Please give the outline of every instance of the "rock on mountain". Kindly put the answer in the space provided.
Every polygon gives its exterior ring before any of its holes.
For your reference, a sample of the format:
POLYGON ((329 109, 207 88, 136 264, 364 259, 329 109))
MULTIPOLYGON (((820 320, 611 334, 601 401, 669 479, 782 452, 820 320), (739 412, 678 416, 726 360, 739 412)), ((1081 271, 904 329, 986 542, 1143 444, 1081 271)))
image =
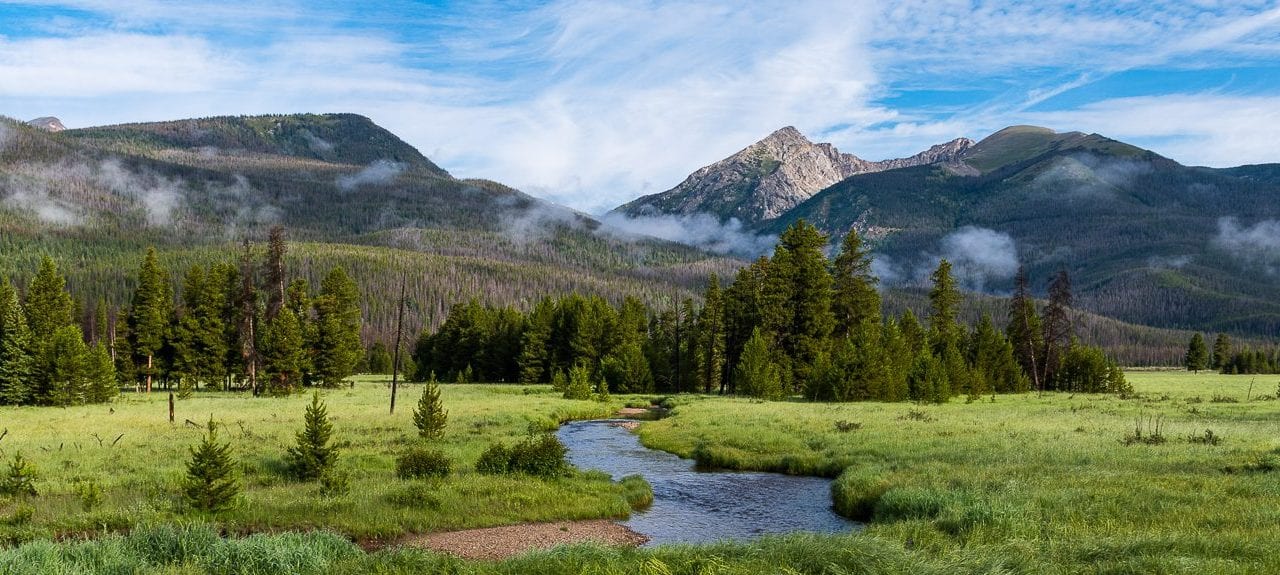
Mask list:
POLYGON ((28 121, 27 124, 53 133, 60 132, 66 129, 62 123, 58 118, 49 116, 51 117, 41 117, 28 121))
POLYGON ((787 126, 725 159, 698 170, 673 189, 637 199, 614 210, 632 216, 667 214, 689 215, 702 213, 715 215, 724 220, 734 218, 751 225, 777 218, 821 190, 854 175, 912 166, 952 161, 974 144, 964 137, 935 147, 912 157, 875 162, 842 152, 831 144, 811 142, 795 128, 787 126))

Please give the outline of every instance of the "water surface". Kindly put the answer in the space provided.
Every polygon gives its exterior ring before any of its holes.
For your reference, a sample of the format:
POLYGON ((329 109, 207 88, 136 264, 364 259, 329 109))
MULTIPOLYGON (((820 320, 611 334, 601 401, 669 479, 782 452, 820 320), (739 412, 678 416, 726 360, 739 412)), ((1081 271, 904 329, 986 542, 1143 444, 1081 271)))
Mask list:
POLYGON ((696 470, 694 461, 642 446, 636 435, 611 420, 569 422, 560 428, 557 435, 569 449, 568 458, 577 468, 602 470, 617 479, 632 474, 642 475, 652 486, 655 500, 649 509, 633 513, 631 518, 620 523, 650 538, 649 545, 672 543, 702 543, 728 539, 743 540, 766 534, 799 531, 839 532, 854 529, 858 524, 839 516, 831 509, 830 480, 822 478, 791 476, 774 473, 696 470))

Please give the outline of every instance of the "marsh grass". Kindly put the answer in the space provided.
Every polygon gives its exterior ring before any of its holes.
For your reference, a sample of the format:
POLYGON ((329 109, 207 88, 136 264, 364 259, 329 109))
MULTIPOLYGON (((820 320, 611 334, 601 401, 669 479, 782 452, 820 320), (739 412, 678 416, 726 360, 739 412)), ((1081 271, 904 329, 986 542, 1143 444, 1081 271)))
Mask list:
POLYGON ((449 476, 430 483, 434 505, 404 505, 403 490, 416 481, 397 478, 396 458, 420 443, 408 409, 388 416, 389 389, 383 379, 361 378, 354 387, 322 391, 334 429, 333 442, 343 450, 335 475, 324 482, 298 482, 288 477, 285 450, 294 443, 310 395, 258 399, 242 394, 202 392, 177 403, 177 424, 168 423, 167 395, 124 394, 112 404, 66 408, 0 407, 0 427, 10 431, 0 444, 1 475, 19 451, 35 471, 35 497, 0 496, 0 543, 128 530, 138 525, 201 519, 235 534, 324 528, 355 539, 389 539, 401 534, 551 520, 625 517, 630 511, 624 488, 601 477, 570 472, 550 479, 521 476, 487 476, 476 473, 472 466, 486 445, 498 442, 513 444, 525 437, 531 425, 546 429, 566 420, 609 416, 621 404, 565 401, 550 389, 486 385, 442 385, 443 402, 450 411, 450 429, 430 446, 453 462, 449 476), (231 442, 244 490, 237 506, 215 514, 185 514, 177 494, 191 446, 199 441, 203 430, 180 423, 187 419, 202 421, 212 418, 222 425, 221 440, 231 442), (86 499, 85 484, 96 486, 86 499))
POLYGON ((897 404, 812 404, 719 399, 684 401, 674 417, 646 424, 639 429, 644 444, 686 456, 713 457, 718 467, 792 472, 837 477, 831 492, 836 511, 868 522, 864 536, 907 547, 927 558, 977 557, 1006 562, 1001 572, 1195 573, 1280 572, 1280 406, 1276 402, 1198 403, 1195 397, 1246 397, 1250 381, 1245 377, 1175 372, 1136 372, 1127 375, 1138 392, 1125 399, 1110 395, 1028 394, 966 404, 956 401, 922 410, 897 404), (1124 445, 1117 440, 1133 433, 1138 420, 1142 438, 1163 437, 1165 443, 1124 445), (837 430, 837 421, 859 421, 863 426, 855 435, 837 430))

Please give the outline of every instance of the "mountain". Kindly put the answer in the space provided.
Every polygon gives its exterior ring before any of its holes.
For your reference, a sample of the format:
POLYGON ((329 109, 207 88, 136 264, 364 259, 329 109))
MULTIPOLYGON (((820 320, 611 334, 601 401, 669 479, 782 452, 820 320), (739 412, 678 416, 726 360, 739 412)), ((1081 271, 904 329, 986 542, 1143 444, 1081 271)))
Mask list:
POLYGON ((712 214, 724 221, 734 217, 745 224, 753 225, 777 218, 824 188, 854 175, 920 165, 952 161, 974 143, 963 138, 939 145, 909 158, 872 162, 841 152, 831 144, 811 142, 795 128, 787 126, 723 160, 697 170, 673 189, 657 194, 642 197, 620 207, 616 211, 630 216, 712 214))
POLYGON ((332 266, 341 265, 354 275, 365 297, 366 335, 380 338, 392 328, 401 277, 408 281, 410 327, 440 322, 451 304, 474 297, 495 304, 525 305, 542 295, 575 292, 602 294, 614 300, 633 294, 653 303, 695 295, 709 272, 730 273, 737 264, 683 245, 610 234, 589 217, 489 180, 457 179, 389 131, 360 116, 349 114, 303 114, 244 117, 221 117, 52 131, 0 118, 0 275, 22 284, 34 271, 42 254, 53 255, 62 263, 74 294, 88 310, 100 299, 117 309, 126 304, 139 257, 146 246, 158 247, 163 262, 174 272, 236 257, 242 237, 261 242, 270 226, 284 225, 291 240, 290 267, 315 284, 332 266))
POLYGON ((1132 323, 1171 328, 1227 331, 1269 337, 1280 334, 1280 192, 1274 167, 1246 167, 1223 170, 1187 167, 1144 149, 1098 135, 1017 125, 997 132, 961 153, 955 162, 854 175, 819 192, 758 229, 775 234, 802 217, 835 237, 857 228, 873 242, 882 277, 910 285, 942 258, 947 256, 970 286, 998 292, 1010 290, 1010 275, 1020 262, 1039 289, 1056 269, 1069 269, 1080 308, 1132 323))
POLYGON ((60 132, 65 130, 66 128, 58 118, 54 117, 40 117, 27 122, 28 125, 50 132, 60 132))

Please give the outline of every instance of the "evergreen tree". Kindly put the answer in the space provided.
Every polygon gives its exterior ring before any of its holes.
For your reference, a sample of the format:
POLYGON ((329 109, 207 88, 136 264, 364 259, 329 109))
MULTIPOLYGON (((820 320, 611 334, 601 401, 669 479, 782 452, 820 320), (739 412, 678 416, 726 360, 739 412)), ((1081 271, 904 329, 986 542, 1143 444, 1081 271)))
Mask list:
POLYGON ((376 341, 369 348, 366 358, 365 366, 368 372, 372 374, 390 374, 392 369, 393 357, 386 345, 381 341, 376 341))
POLYGON ((443 409, 439 386, 433 377, 425 383, 423 392, 413 413, 413 422, 422 438, 431 439, 440 439, 443 435, 447 420, 448 412, 443 409))
POLYGON ((919 345, 914 347, 903 334, 897 321, 890 319, 884 326, 882 333, 881 362, 884 372, 884 388, 882 400, 887 401, 903 401, 909 398, 910 394, 909 376, 915 361, 915 350, 919 349, 919 345))
POLYGON ((881 320, 881 299, 876 287, 879 280, 871 272, 872 257, 870 251, 864 244, 856 229, 851 229, 844 239, 840 253, 833 262, 834 275, 832 308, 835 319, 834 336, 843 337, 851 334, 864 322, 869 321, 878 324, 881 320))
POLYGON ((736 368, 736 378, 738 389, 742 394, 754 397, 773 400, 782 399, 786 394, 783 385, 781 369, 771 358, 773 352, 765 335, 757 328, 745 345, 739 362, 736 368))
POLYGON ((942 359, 937 355, 926 350, 916 356, 909 378, 909 395, 912 400, 919 402, 943 403, 947 401, 951 394, 947 367, 942 359))
POLYGON ((1039 316, 1029 290, 1028 280, 1024 268, 1020 266, 1015 281, 1015 291, 1009 307, 1009 321, 1006 332, 1012 346, 1017 363, 1037 390, 1043 390, 1040 368, 1044 361, 1039 356, 1043 347, 1043 339, 1039 316))
POLYGON ((200 444, 190 449, 191 457, 187 464, 187 474, 182 487, 183 500, 194 509, 209 512, 218 512, 231 506, 239 492, 239 488, 230 443, 219 443, 216 425, 211 418, 207 425, 207 430, 200 444))
POLYGON ((725 309, 723 295, 720 288, 718 275, 713 274, 709 277, 704 297, 704 303, 699 315, 699 348, 697 356, 700 376, 705 394, 718 390, 723 393, 723 374, 725 367, 725 309))
POLYGON ((286 301, 286 276, 284 259, 287 251, 287 244, 284 227, 275 225, 269 232, 267 258, 265 263, 267 302, 264 320, 269 322, 275 318, 283 307, 286 301))
POLYGON ((334 428, 329 421, 325 404, 321 401, 319 392, 315 392, 305 412, 303 429, 296 434, 296 445, 287 450, 287 462, 291 475, 297 479, 305 481, 318 479, 335 468, 339 453, 337 447, 329 444, 334 428))
POLYGON ((1056 380, 1057 372, 1061 367, 1064 357, 1072 342, 1073 330, 1069 312, 1073 302, 1070 279, 1066 271, 1061 269, 1054 277, 1049 286, 1049 300, 1044 312, 1043 321, 1043 345, 1041 373, 1041 380, 1047 389, 1061 389, 1056 380))
POLYGON ((32 398, 31 380, 34 368, 31 352, 32 347, 31 334, 17 296, 17 292, 7 280, 2 280, 0 284, 0 325, 0 404, 21 405, 30 403, 32 398))
POLYGON ((528 316, 525 330, 522 335, 522 342, 519 360, 520 382, 528 384, 545 383, 551 378, 551 358, 549 352, 552 324, 555 313, 555 306, 551 298, 542 298, 534 307, 528 316))
POLYGON ((259 309, 253 251, 251 243, 246 238, 243 243, 238 275, 239 283, 234 314, 236 328, 234 337, 235 347, 239 352, 239 366, 242 370, 242 375, 256 396, 259 392, 258 369, 260 360, 258 348, 259 309))
POLYGON ((119 386, 114 364, 107 349, 105 342, 100 341, 89 349, 85 358, 86 400, 91 403, 101 403, 111 401, 119 392, 119 386))
POLYGON ((1218 370, 1223 369, 1229 361, 1231 356, 1231 344, 1229 336, 1223 333, 1220 333, 1216 336, 1212 351, 1211 368, 1218 370))
POLYGON ((581 362, 569 370, 567 383, 563 395, 564 399, 584 400, 590 398, 594 387, 591 382, 591 371, 585 362, 581 362))
POLYGON ((779 349, 781 364, 791 367, 785 378, 796 384, 803 384, 818 353, 824 351, 835 322, 832 310, 832 279, 825 254, 827 238, 814 227, 799 219, 782 234, 769 267, 762 295, 762 324, 779 349))
POLYGON ((952 266, 946 259, 942 259, 931 276, 932 288, 929 294, 930 308, 928 337, 933 346, 935 353, 941 353, 948 348, 958 347, 961 339, 962 330, 957 321, 961 297, 951 272, 952 266))
POLYGON ((282 308, 275 318, 268 323, 263 339, 263 370, 267 380, 267 391, 273 395, 286 395, 300 388, 305 355, 304 344, 300 327, 293 313, 286 308, 282 308))
POLYGON ((184 277, 182 298, 183 302, 183 312, 176 324, 173 341, 177 370, 197 387, 201 384, 212 385, 228 372, 225 363, 228 352, 226 348, 226 327, 223 321, 223 313, 226 306, 223 286, 208 276, 200 266, 192 266, 184 277))
POLYGON ((1197 332, 1192 336, 1186 353, 1184 357, 1184 365, 1186 369, 1197 373, 1201 370, 1206 368, 1208 361, 1208 351, 1203 337, 1201 333, 1197 332))
POLYGON ((607 385, 620 393, 648 393, 653 391, 654 379, 640 342, 636 339, 624 343, 610 353, 602 362, 602 379, 607 385))
POLYGON ((341 268, 335 268, 322 280, 320 292, 314 303, 316 313, 315 334, 314 372, 318 384, 332 387, 340 385, 345 378, 351 375, 363 349, 360 340, 361 313, 358 305, 359 295, 357 286, 341 268))
POLYGON ((81 404, 85 402, 88 383, 86 376, 87 353, 80 329, 74 325, 65 325, 54 332, 49 340, 47 352, 37 365, 37 372, 35 396, 38 402, 45 405, 68 406, 81 404))
POLYGON ((723 393, 737 394, 735 376, 736 370, 731 368, 737 366, 744 346, 760 323, 763 285, 769 263, 767 258, 761 257, 750 265, 739 270, 734 281, 724 292, 725 366, 724 388, 723 393))
POLYGON ((677 389, 681 392, 697 392, 700 386, 699 358, 699 346, 701 339, 701 330, 698 321, 698 313, 691 298, 686 298, 682 303, 679 314, 680 318, 677 355, 680 360, 676 363, 679 368, 677 374, 678 384, 677 389))
POLYGON ((151 392, 153 376, 158 372, 154 359, 162 350, 168 336, 170 317, 172 307, 172 294, 168 274, 160 265, 154 248, 149 247, 138 272, 138 284, 133 295, 128 320, 131 349, 145 378, 146 392, 151 392))
POLYGON ((71 296, 65 289, 66 280, 59 272, 55 263, 50 257, 44 256, 41 261, 39 271, 28 286, 24 307, 27 326, 36 337, 33 343, 33 355, 41 355, 49 336, 62 327, 74 324, 73 313, 74 306, 71 296))

